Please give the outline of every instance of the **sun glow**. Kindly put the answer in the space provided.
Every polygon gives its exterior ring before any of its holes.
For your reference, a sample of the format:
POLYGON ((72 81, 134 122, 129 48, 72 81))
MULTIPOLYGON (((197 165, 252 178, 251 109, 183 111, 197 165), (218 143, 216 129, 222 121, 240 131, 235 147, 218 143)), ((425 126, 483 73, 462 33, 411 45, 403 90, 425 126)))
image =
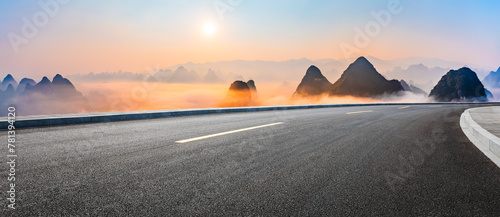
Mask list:
POLYGON ((215 30, 216 30, 215 26, 211 23, 206 23, 203 28, 203 31, 206 36, 211 36, 215 34, 215 30))

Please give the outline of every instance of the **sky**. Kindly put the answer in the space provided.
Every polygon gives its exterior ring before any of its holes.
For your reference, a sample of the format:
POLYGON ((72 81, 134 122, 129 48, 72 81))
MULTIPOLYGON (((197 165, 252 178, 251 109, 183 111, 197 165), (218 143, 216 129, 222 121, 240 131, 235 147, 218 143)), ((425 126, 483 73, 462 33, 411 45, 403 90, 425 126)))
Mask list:
POLYGON ((495 0, 399 0, 240 0, 153 0, 131 1, 109 0, 105 1, 89 0, 34 0, 30 1, 0 1, 0 75, 10 74, 28 77, 52 76, 58 73, 65 75, 94 72, 119 71, 143 72, 150 68, 159 67, 163 68, 188 62, 202 63, 215 61, 244 60, 261 60, 282 61, 292 59, 308 58, 313 60, 330 58, 339 59, 361 56, 373 56, 383 59, 393 59, 411 57, 432 57, 482 66, 488 70, 497 69, 500 64, 500 29, 497 24, 500 19, 500 2, 495 0))

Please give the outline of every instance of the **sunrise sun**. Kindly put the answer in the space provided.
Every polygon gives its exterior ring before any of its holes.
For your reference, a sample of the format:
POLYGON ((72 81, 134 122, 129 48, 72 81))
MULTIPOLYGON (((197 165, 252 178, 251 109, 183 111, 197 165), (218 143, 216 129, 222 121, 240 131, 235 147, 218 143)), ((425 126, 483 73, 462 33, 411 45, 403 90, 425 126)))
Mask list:
POLYGON ((210 36, 214 35, 216 30, 215 26, 211 23, 206 23, 203 27, 203 32, 206 36, 210 36))

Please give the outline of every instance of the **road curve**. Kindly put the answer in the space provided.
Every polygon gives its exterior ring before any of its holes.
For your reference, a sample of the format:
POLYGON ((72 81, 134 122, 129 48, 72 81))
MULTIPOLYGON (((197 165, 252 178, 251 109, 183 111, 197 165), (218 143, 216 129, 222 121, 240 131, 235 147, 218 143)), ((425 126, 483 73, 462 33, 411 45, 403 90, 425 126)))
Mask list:
MULTIPOLYGON (((208 115, 27 129, 16 131, 18 155, 17 190, 17 210, 7 210, 7 201, 3 199, 0 216, 63 215, 124 215, 209 216, 214 215, 319 216, 387 215, 408 216, 465 215, 500 216, 500 169, 471 144, 459 126, 459 118, 463 111, 473 105, 412 106, 367 106, 208 115)), ((3 196, 6 190, 7 165, 3 164, 1 172, 3 196)), ((4 131, 0 140, 6 141, 7 137, 4 131)))

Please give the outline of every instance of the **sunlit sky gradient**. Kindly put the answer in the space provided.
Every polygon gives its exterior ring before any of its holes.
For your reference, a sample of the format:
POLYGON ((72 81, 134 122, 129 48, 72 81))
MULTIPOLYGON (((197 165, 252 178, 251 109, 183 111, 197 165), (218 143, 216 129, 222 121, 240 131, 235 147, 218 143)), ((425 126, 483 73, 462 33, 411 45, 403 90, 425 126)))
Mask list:
MULTIPOLYGON (((314 1, 310 0, 244 0, 231 11, 225 12, 222 21, 213 6, 214 0, 154 0, 132 1, 110 0, 103 1, 89 0, 71 0, 62 6, 55 17, 50 17, 47 25, 39 28, 39 33, 26 44, 20 45, 18 54, 14 52, 7 36, 11 32, 21 35, 22 17, 32 19, 34 14, 42 10, 37 1, 0 1, 0 74, 10 73, 23 76, 85 73, 122 70, 136 72, 146 71, 148 67, 166 67, 187 62, 204 62, 241 59, 246 60, 283 60, 303 58, 315 59, 330 58, 341 59, 345 57, 338 46, 343 42, 352 44, 356 27, 364 28, 367 23, 374 20, 369 12, 386 10, 389 0, 314 1), (206 34, 207 22, 215 27, 214 34, 206 34)), ((440 0, 401 0, 402 13, 392 16, 392 22, 373 38, 367 47, 354 56, 369 55, 384 59, 392 59, 416 56, 433 57, 483 66, 488 70, 496 69, 500 64, 500 29, 498 25, 500 18, 500 2, 495 0, 440 0)))

